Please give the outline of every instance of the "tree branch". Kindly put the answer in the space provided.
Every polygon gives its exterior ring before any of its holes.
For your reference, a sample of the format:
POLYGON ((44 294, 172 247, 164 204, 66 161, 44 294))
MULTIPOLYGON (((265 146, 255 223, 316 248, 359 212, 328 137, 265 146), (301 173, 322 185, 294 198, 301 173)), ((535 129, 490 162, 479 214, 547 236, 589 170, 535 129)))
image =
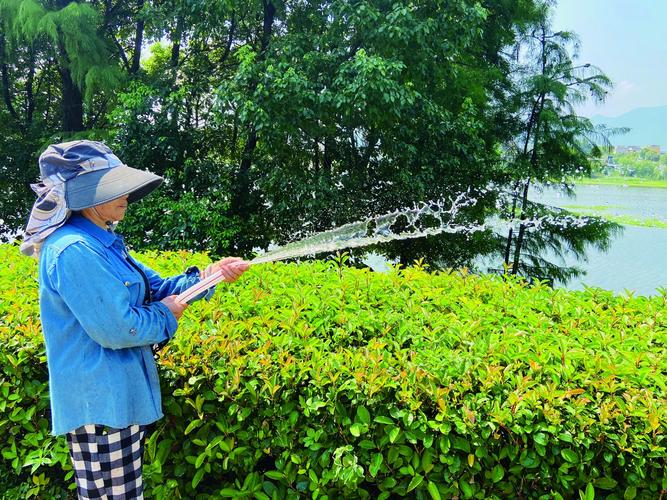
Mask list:
POLYGON ((118 40, 113 32, 109 28, 109 32, 114 44, 117 48, 122 61, 126 71, 131 72, 131 68, 125 51, 118 40))

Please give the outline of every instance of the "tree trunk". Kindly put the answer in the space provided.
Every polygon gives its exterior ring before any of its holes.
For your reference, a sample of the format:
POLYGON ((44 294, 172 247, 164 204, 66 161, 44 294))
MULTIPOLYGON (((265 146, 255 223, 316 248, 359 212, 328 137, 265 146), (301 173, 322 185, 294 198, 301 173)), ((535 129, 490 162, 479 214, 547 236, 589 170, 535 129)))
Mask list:
POLYGON ((323 168, 329 179, 333 178, 333 163, 332 158, 334 153, 333 151, 332 140, 330 136, 326 135, 324 140, 323 163, 323 168))
POLYGON ((29 50, 30 56, 30 65, 25 87, 26 91, 26 128, 30 127, 32 123, 35 106, 34 95, 33 88, 34 90, 35 62, 35 52, 31 46, 29 50))
POLYGON ((249 128, 249 134, 242 154, 240 167, 236 181, 236 193, 231 205, 232 211, 243 219, 247 219, 247 211, 249 203, 250 179, 249 173, 252 162, 252 156, 257 144, 257 132, 252 124, 249 128))
MULTIPOLYGON (((543 91, 533 103, 527 126, 523 152, 524 156, 528 154, 528 147, 531 141, 533 142, 533 149, 531 155, 531 166, 536 166, 540 118, 543 111, 546 93, 543 91)), ((518 271, 521 248, 523 243, 525 232, 525 227, 523 223, 520 226, 514 254, 514 259, 512 269, 512 274, 516 274, 518 271)), ((542 36, 540 40, 541 48, 541 73, 543 76, 546 72, 547 57, 546 50, 546 34, 544 26, 542 26, 542 36)), ((513 234, 513 229, 510 227, 508 234, 508 238, 505 250, 505 264, 509 266, 509 258, 513 234)), ((522 202, 522 213, 521 220, 525 220, 525 212, 528 188, 530 183, 530 176, 524 188, 524 194, 522 202)), ((515 215, 517 197, 516 195, 513 201, 512 214, 513 219, 515 215)))
POLYGON ((180 48, 182 39, 182 35, 184 27, 184 20, 182 16, 178 16, 176 27, 172 34, 172 46, 171 53, 170 64, 174 71, 174 79, 179 64, 180 54, 180 48))
MULTIPOLYGON (((541 122, 541 114, 543 113, 546 96, 543 92, 538 99, 539 104, 538 109, 535 115, 534 125, 533 144, 530 162, 534 172, 538 161, 537 153, 539 145, 539 133, 541 122)), ((521 222, 519 230, 515 250, 512 274, 517 274, 519 266, 521 248, 524 240, 526 226, 521 222)), ((528 177, 523 191, 521 210, 522 208, 521 219, 523 222, 526 218, 526 213, 527 197, 531 178, 528 177)))
POLYGON ((61 60, 59 67, 59 71, 61 76, 62 106, 62 127, 64 132, 76 132, 84 130, 83 121, 83 101, 81 92, 72 79, 69 69, 63 65, 61 60))
MULTIPOLYGON (((253 155, 257 145, 257 132, 253 123, 248 126, 248 137, 241 158, 239 170, 236 181, 235 191, 235 195, 231 203, 231 207, 234 213, 240 216, 242 220, 247 218, 249 200, 250 184, 250 178, 249 174, 252 163, 253 155)), ((259 63, 266 58, 266 53, 270 42, 276 9, 272 2, 264 0, 263 5, 263 24, 260 51, 257 59, 259 63)), ((251 86, 249 94, 253 93, 259 83, 255 81, 251 86)))
MULTIPOLYGON (((175 30, 172 33, 172 44, 170 62, 172 73, 171 77, 172 83, 172 92, 176 92, 178 89, 177 81, 178 69, 180 58, 180 50, 184 25, 184 20, 182 16, 178 16, 177 23, 175 30)), ((171 121, 171 126, 174 133, 178 130, 178 127, 180 111, 178 103, 174 103, 172 110, 171 121)))
MULTIPOLYGON (((513 229, 510 224, 507 240, 504 257, 504 262, 506 266, 509 266, 509 262, 510 256, 511 246, 513 235, 513 229)), ((516 181, 513 191, 514 193, 513 197, 511 215, 511 219, 514 219, 516 215, 516 208, 518 196, 520 181, 516 181)))
POLYGON ((20 121, 12 101, 12 95, 10 87, 9 72, 8 66, 5 60, 5 40, 4 33, 0 33, 0 56, 1 60, 0 67, 2 83, 2 89, 3 99, 10 114, 15 120, 20 121))
MULTIPOLYGON (((526 225, 522 222, 520 225, 515 248, 513 265, 511 274, 516 275, 519 269, 520 259, 521 250, 525 235, 526 225)), ((530 179, 529 177, 524 186, 522 198, 522 208, 521 221, 525 220, 526 216, 525 214, 527 199, 530 183, 530 179)))
POLYGON ((137 13, 140 17, 136 24, 136 28, 134 46, 134 50, 130 72, 132 74, 136 74, 140 67, 141 49, 143 41, 144 27, 144 21, 141 12, 143 9, 144 4, 144 0, 137 0, 137 13))
POLYGON ((313 166, 315 175, 319 175, 320 167, 320 160, 319 141, 316 137, 313 141, 314 154, 313 159, 313 166))

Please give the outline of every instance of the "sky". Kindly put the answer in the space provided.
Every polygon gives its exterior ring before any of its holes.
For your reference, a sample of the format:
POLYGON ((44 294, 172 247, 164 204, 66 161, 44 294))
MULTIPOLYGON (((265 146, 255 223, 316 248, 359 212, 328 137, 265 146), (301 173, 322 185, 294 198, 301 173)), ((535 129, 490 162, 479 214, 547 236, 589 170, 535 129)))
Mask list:
POLYGON ((578 35, 581 43, 577 64, 589 63, 598 67, 612 80, 614 87, 604 104, 595 105, 591 102, 580 107, 579 112, 586 116, 599 115, 614 117, 636 108, 667 105, 667 36, 665 32, 667 25, 667 0, 558 0, 554 9, 553 24, 554 31, 572 31, 578 35))

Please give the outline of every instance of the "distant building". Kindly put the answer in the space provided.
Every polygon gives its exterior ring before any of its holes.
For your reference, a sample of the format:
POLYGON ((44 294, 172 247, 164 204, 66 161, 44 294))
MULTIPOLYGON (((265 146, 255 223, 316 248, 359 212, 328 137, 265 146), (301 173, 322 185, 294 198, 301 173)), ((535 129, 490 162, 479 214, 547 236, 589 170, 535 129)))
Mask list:
POLYGON ((634 152, 641 152, 642 149, 651 151, 657 154, 661 154, 662 150, 660 145, 649 145, 641 147, 642 146, 624 146, 620 145, 613 147, 613 153, 618 154, 634 152))

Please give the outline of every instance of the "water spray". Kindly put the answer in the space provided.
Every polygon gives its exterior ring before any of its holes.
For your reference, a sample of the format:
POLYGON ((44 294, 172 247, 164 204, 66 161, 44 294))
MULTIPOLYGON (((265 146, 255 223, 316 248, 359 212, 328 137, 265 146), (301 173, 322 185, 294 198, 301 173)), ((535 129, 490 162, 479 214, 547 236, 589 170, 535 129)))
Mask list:
MULTIPOLYGON (((414 239, 446 233, 461 233, 470 234, 487 230, 498 232, 518 223, 531 233, 548 224, 558 224, 564 227, 586 225, 590 219, 568 215, 555 217, 549 215, 531 219, 503 220, 497 217, 491 218, 482 224, 462 224, 455 221, 461 210, 475 205, 478 201, 469 188, 451 201, 440 200, 419 203, 412 207, 398 210, 362 221, 351 223, 329 230, 312 235, 261 254, 249 261, 250 265, 272 262, 366 246, 398 240, 414 239)), ((187 302, 206 290, 225 280, 222 272, 218 271, 189 288, 178 296, 178 301, 187 302)), ((476 192, 482 195, 490 190, 498 192, 497 188, 490 186, 476 192)), ((501 196, 512 196, 501 192, 501 196)))

